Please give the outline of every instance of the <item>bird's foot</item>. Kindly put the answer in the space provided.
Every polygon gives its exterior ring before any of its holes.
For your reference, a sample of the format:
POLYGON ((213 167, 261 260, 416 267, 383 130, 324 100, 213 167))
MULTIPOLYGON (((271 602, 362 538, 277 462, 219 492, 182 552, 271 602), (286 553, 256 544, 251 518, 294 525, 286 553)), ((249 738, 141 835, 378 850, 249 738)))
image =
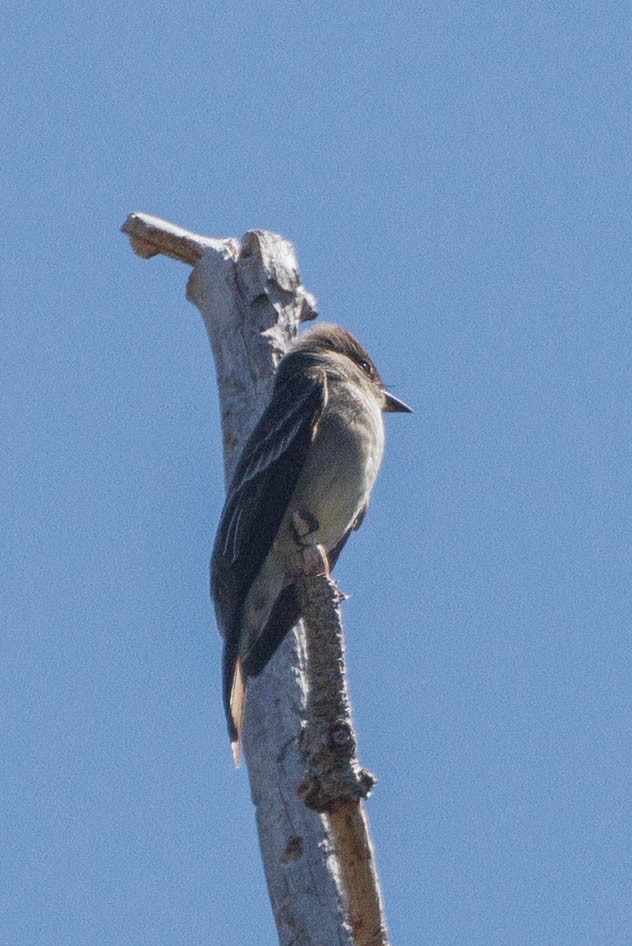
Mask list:
POLYGON ((317 517, 305 510, 292 512, 291 522, 295 540, 300 548, 297 564, 297 571, 296 576, 311 577, 329 574, 329 569, 327 555, 324 546, 318 544, 317 534, 320 527, 317 517))
POLYGON ((320 527, 318 519, 312 514, 305 510, 293 512, 291 518, 295 541, 302 546, 315 546, 317 543, 316 534, 320 527))

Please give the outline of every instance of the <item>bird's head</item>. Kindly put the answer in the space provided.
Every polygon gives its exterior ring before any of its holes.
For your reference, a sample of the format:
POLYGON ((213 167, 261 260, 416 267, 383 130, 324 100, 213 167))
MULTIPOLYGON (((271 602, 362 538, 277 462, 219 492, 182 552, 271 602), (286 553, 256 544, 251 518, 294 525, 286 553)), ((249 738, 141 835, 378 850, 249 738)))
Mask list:
POLYGON ((299 358, 302 362, 322 366, 329 372, 339 370, 343 376, 349 376, 349 372, 361 383, 368 384, 380 401, 383 411, 412 413, 412 409, 387 389, 370 355, 351 333, 336 325, 329 323, 321 323, 305 333, 295 342, 288 355, 299 358))

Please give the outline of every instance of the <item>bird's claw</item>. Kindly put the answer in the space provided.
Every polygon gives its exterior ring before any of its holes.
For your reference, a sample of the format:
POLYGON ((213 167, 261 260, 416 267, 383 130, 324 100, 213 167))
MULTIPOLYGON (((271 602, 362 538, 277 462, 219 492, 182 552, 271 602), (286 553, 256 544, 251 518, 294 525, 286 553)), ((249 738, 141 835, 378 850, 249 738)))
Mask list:
POLYGON ((316 534, 320 527, 318 519, 308 511, 302 510, 293 512, 291 518, 293 531, 296 542, 302 546, 312 546, 317 544, 316 534))

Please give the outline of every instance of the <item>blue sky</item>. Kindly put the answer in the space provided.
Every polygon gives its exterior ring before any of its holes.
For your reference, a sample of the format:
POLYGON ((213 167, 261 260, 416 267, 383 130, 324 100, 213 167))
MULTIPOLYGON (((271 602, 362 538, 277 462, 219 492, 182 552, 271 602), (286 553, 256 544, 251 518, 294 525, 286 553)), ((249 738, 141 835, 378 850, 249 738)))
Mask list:
POLYGON ((278 230, 296 244, 304 283, 318 297, 321 315, 354 331, 372 352, 385 379, 417 412, 387 418, 387 454, 369 515, 340 562, 352 695, 363 761, 380 782, 368 805, 394 945, 625 944, 632 942, 630 745, 632 733, 631 606, 629 159, 630 152, 629 9, 623 3, 284 3, 84 4, 36 2, 7 10, 0 45, 3 94, 0 142, 4 246, 0 262, 2 424, 8 458, 0 481, 2 528, 0 706, 3 736, 0 940, 15 946, 186 946, 276 942, 259 860, 246 774, 232 769, 218 692, 220 644, 207 596, 207 562, 224 492, 214 371, 201 319, 183 297, 188 268, 167 259, 136 259, 118 230, 129 210, 145 210, 211 236, 238 235, 255 226, 278 230))

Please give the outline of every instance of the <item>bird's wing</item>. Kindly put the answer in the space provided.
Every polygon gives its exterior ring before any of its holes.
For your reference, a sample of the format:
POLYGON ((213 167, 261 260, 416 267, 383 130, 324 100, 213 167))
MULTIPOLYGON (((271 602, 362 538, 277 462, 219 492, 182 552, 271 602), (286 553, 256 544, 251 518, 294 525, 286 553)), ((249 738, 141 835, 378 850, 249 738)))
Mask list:
POLYGON ((320 370, 314 369, 291 378, 275 390, 271 401, 244 448, 233 477, 223 511, 213 551, 211 574, 211 586, 220 628, 225 638, 224 663, 224 697, 232 739, 236 735, 230 707, 230 697, 239 649, 241 609, 249 588, 261 568, 274 540, 294 489, 327 399, 326 375, 320 370))
POLYGON ((275 537, 295 486, 327 398, 326 378, 323 372, 314 370, 291 379, 275 391, 271 401, 243 450, 232 480, 221 518, 214 550, 214 564, 220 560, 238 575, 240 589, 248 589, 259 571, 275 537))

